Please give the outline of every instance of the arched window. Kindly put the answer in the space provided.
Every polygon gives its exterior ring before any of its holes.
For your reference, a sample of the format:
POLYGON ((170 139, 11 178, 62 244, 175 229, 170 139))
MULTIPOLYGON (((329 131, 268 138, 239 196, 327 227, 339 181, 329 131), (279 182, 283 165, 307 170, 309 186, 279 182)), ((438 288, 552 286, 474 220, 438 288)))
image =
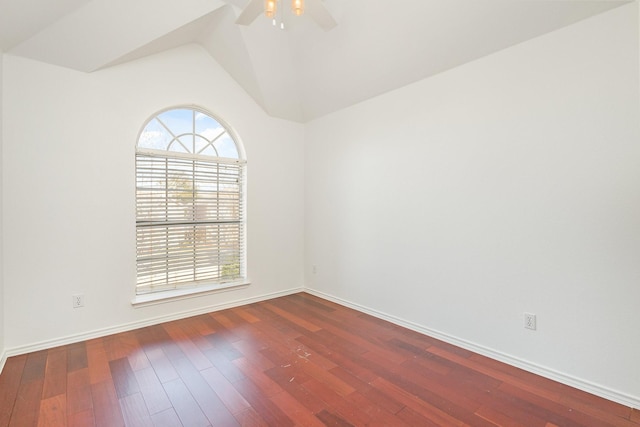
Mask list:
POLYGON ((138 138, 136 152, 136 223, 137 277, 136 295, 207 285, 218 285, 240 282, 246 280, 245 253, 244 185, 245 165, 241 148, 227 127, 204 110, 190 107, 166 110, 157 114, 146 123, 138 138))

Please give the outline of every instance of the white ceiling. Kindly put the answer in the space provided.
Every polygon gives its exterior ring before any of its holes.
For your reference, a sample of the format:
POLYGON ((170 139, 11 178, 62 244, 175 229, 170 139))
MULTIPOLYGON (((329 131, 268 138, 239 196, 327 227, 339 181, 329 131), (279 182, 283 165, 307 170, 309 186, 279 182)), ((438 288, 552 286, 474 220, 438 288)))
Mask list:
POLYGON ((0 50, 13 54, 85 72, 91 72, 188 43, 200 43, 270 115, 291 120, 304 122, 411 83, 634 0, 381 0, 325 0, 325 4, 338 22, 338 26, 327 32, 316 26, 307 14, 297 18, 285 13, 285 32, 273 27, 268 19, 261 16, 249 27, 237 26, 235 20, 247 0, 0 0, 0 50))

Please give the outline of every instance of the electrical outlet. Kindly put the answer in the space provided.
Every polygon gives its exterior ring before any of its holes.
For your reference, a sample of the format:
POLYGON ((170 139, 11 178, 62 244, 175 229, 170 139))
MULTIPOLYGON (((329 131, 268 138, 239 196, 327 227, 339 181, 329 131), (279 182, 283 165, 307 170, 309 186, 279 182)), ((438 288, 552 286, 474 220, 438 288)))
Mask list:
POLYGON ((312 265, 312 273, 315 274, 317 273, 317 267, 316 265, 312 265))
POLYGON ((84 307, 84 294, 76 294, 72 296, 72 304, 73 308, 77 308, 84 307))
POLYGON ((534 314, 528 313, 524 313, 524 327, 528 329, 535 330, 536 330, 536 315, 534 314))

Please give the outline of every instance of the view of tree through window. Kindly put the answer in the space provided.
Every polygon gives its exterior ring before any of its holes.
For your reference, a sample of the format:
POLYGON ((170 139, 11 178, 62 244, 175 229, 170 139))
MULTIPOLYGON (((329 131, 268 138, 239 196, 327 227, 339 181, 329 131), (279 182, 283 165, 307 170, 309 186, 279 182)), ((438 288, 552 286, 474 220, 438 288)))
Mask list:
POLYGON ((182 108, 164 111, 147 122, 138 139, 136 154, 136 201, 137 285, 136 290, 138 294, 209 284, 220 284, 242 280, 245 276, 244 255, 244 207, 243 188, 245 161, 240 158, 238 146, 229 132, 218 120, 198 109, 182 108))

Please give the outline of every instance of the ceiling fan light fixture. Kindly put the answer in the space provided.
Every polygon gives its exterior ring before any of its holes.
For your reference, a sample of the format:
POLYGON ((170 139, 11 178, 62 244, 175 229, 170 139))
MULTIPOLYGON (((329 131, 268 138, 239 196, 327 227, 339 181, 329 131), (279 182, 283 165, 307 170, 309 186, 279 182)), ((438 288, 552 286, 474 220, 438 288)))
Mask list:
POLYGON ((304 0, 292 0, 292 12, 297 16, 301 16, 304 12, 304 0))
POLYGON ((277 10, 277 0, 265 0, 265 15, 269 18, 275 18, 275 17, 277 10))

